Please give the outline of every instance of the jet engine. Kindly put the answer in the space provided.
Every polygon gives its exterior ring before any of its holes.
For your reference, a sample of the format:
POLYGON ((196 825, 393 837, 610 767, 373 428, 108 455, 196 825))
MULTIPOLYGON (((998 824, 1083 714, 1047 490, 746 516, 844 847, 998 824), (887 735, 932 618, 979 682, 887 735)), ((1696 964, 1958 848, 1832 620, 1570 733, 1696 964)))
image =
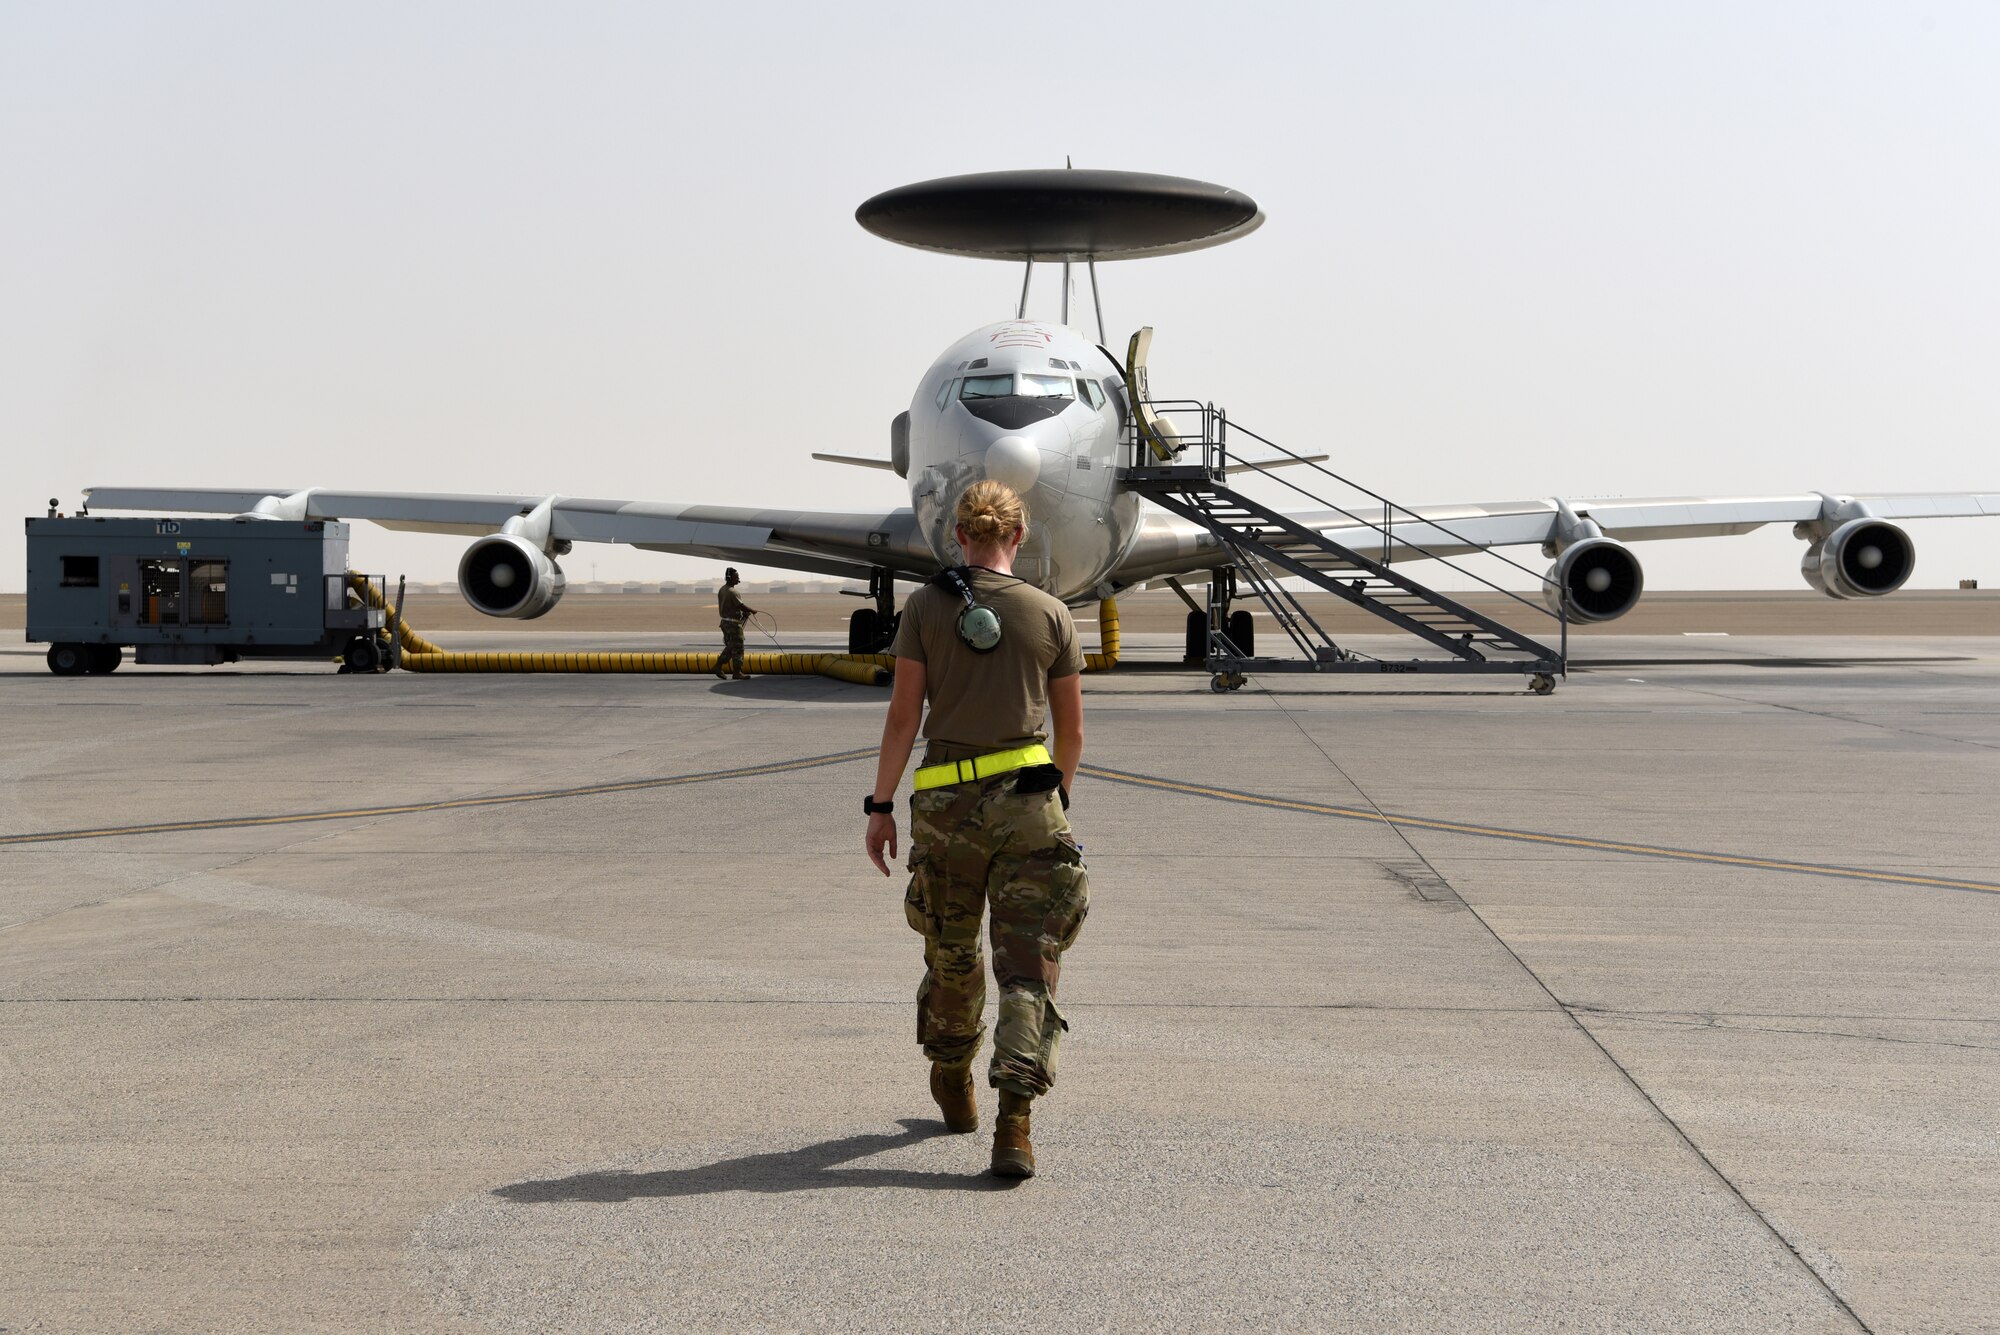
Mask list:
POLYGON ((1564 611, 1570 620, 1582 622, 1603 622, 1613 620, 1631 611, 1643 592, 1643 572, 1638 560, 1628 547, 1612 539, 1595 536, 1567 546, 1544 576, 1543 597, 1551 610, 1564 611))
POLYGON ((482 538, 472 545, 461 560, 458 577, 460 590, 470 606, 489 616, 529 620, 544 615, 558 605, 567 584, 561 568, 535 544, 522 537, 503 533, 482 538))
POLYGON ((1864 517, 1848 520, 1819 540, 1813 541, 1802 559, 1801 570, 1807 584, 1830 597, 1840 599, 1882 596, 1897 590, 1907 581, 1914 568, 1914 543, 1902 529, 1879 519, 1864 517))

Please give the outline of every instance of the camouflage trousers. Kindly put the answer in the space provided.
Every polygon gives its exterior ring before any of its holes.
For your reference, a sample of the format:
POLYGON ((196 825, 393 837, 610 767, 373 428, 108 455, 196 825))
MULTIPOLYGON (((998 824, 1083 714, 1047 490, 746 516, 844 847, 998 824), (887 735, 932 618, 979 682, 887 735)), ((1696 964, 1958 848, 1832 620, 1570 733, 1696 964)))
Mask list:
POLYGON ((742 672, 744 668, 745 641, 742 623, 721 622, 720 627, 722 632, 724 647, 717 661, 715 670, 719 672, 733 662, 735 671, 742 672))
POLYGON ((984 1034, 985 975, 981 936, 982 911, 988 918, 999 1004, 988 1080, 993 1087, 1032 1098, 1053 1086, 1060 1035, 1068 1028, 1054 1001, 1063 954, 1078 937, 1088 910, 1087 873, 1055 791, 1018 793, 1015 772, 980 781, 926 790, 913 795, 906 919, 924 938, 926 972, 918 992, 918 1038, 928 1058, 947 1067, 971 1064, 984 1034))

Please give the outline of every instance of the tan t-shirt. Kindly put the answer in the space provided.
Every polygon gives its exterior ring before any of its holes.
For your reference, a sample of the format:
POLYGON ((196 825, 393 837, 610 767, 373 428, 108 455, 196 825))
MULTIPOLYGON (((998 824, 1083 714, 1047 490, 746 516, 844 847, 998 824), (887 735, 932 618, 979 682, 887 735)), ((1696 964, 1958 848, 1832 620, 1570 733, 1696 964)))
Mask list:
POLYGON ((1085 665, 1070 612, 1064 604, 1026 582, 981 569, 968 572, 975 597, 998 613, 1004 630, 1001 644, 988 654, 978 654, 958 639, 954 622, 966 604, 958 594, 929 584, 907 597, 891 654, 925 664, 928 708, 923 736, 952 750, 954 759, 1046 741, 1047 681, 1079 673, 1085 665))
POLYGON ((748 611, 734 586, 724 584, 718 592, 718 605, 719 619, 724 626, 741 625, 747 617, 748 611))

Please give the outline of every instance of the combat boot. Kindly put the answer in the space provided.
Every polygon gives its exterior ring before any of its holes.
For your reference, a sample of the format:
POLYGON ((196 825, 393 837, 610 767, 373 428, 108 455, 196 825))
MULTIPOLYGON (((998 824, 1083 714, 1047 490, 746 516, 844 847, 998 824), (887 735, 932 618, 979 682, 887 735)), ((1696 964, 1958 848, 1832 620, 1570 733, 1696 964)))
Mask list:
POLYGON ((953 1069, 934 1062, 931 1069, 930 1090, 942 1114, 947 1132, 958 1134, 976 1131, 979 1125, 975 1091, 970 1066, 953 1069))
POLYGON ((1036 1170, 1030 1135, 1030 1111, 1032 1099, 1002 1089, 999 1096, 1000 1109, 996 1125, 991 1167, 993 1176, 1023 1178, 1034 1177, 1036 1170))

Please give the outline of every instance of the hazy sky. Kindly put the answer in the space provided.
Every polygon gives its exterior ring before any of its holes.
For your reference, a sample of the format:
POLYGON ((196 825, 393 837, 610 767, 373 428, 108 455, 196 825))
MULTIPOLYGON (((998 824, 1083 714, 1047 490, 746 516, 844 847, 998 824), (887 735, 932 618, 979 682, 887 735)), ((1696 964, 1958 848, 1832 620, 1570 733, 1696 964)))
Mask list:
MULTIPOLYGON (((2000 7, 1987 3, 1589 3, 983 6, 0 2, 0 513, 40 514, 45 497, 111 484, 492 490, 845 509, 905 502, 894 475, 811 462, 812 449, 879 455, 920 374, 954 337, 1012 311, 1018 270, 891 247, 855 226, 854 206, 885 187, 957 172, 1076 163, 1197 176, 1251 193, 1270 221, 1247 241, 1194 255, 1100 267, 1112 339, 1152 323, 1156 391, 1217 401, 1250 426, 1409 503, 1525 497, 2000 488, 2000 7)), ((1799 544, 1778 527, 1747 538, 1642 547, 1651 587, 1799 587, 1799 544)), ((1966 520, 1917 524, 1918 584, 2000 583, 2000 523, 1966 520)), ((464 541, 356 527, 355 559, 369 570, 448 578, 464 541)), ((647 578, 712 570, 689 559, 586 546, 566 563, 574 577, 647 578)), ((19 537, 0 544, 0 590, 22 587, 19 537)))

